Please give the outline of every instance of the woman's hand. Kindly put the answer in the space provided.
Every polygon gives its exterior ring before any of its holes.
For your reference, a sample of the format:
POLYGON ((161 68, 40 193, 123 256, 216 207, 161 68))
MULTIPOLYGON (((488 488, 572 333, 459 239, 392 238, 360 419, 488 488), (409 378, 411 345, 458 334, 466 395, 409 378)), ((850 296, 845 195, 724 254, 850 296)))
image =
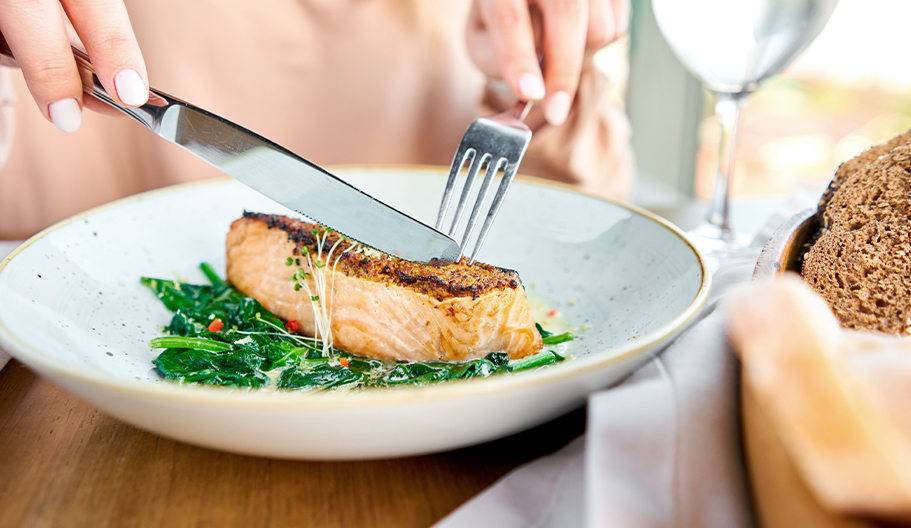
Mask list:
POLYGON ((560 125, 566 120, 578 85, 585 53, 594 51, 611 43, 627 31, 629 16, 629 0, 475 0, 472 6, 467 35, 469 53, 480 69, 490 78, 502 78, 519 99, 534 101, 544 99, 544 116, 551 125, 560 125), (543 78, 537 50, 540 50, 544 73, 543 78))
MULTIPOLYGON (((106 91, 117 101, 125 106, 140 106, 148 100, 149 92, 145 65, 122 0, 0 0, 0 29, 14 55, 32 95, 45 117, 61 130, 71 132, 80 127, 83 102, 82 84, 70 46, 65 16, 71 21, 76 33, 72 40, 82 42, 106 91)), ((90 106, 93 99, 87 98, 86 103, 90 106)))

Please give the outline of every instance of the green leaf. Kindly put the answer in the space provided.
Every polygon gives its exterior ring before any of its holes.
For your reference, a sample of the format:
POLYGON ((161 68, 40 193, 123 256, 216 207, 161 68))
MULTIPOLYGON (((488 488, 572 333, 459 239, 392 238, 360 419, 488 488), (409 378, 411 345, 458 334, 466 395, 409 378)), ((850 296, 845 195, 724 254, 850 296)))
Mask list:
POLYGON ((546 337, 542 337, 543 345, 553 345, 562 343, 572 341, 574 340, 574 336, 571 332, 567 332, 562 334, 557 335, 553 335, 546 337))
POLYGON ((289 369, 284 371, 279 382, 279 388, 299 388, 326 389, 356 382, 361 378, 361 374, 351 369, 345 368, 335 368, 325 363, 305 370, 297 369, 289 369))
POLYGON ((227 351, 232 349, 232 345, 214 340, 198 338, 177 336, 156 337, 150 341, 151 348, 179 348, 219 352, 227 351))
POLYGON ((210 264, 203 262, 200 266, 201 269, 213 286, 223 286, 225 283, 210 264))
POLYGON ((534 323, 537 330, 542 337, 542 341, 544 345, 553 345, 574 340, 574 335, 569 332, 557 335, 555 335, 551 332, 546 331, 539 323, 534 323))
POLYGON ((545 350, 529 357, 524 358, 513 363, 508 368, 510 372, 514 372, 536 368, 564 361, 564 357, 552 351, 545 350))
POLYGON ((545 330, 540 324, 536 322, 535 327, 539 333, 542 337, 543 338, 549 337, 553 335, 552 333, 545 330))
POLYGON ((226 385, 246 387, 261 387, 268 379, 261 369, 261 359, 256 355, 241 351, 220 354, 202 350, 173 349, 169 348, 157 357, 153 362, 164 375, 168 379, 186 382, 195 382, 218 385, 226 385))

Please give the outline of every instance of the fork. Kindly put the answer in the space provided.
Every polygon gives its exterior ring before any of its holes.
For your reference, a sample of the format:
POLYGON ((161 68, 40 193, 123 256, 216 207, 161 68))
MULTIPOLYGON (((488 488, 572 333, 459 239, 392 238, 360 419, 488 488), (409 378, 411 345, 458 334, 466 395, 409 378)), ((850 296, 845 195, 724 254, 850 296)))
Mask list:
POLYGON ((481 167, 486 165, 486 172, 467 223, 461 242, 459 260, 465 253, 465 249, 481 208, 496 174, 502 169, 503 176, 470 255, 469 265, 473 263, 512 182, 532 136, 531 129, 523 122, 533 103, 520 101, 508 111, 489 117, 479 118, 472 123, 464 135, 453 159, 440 207, 435 229, 440 230, 451 201, 456 181, 465 163, 469 162, 468 174, 459 199, 448 235, 453 238, 481 167))

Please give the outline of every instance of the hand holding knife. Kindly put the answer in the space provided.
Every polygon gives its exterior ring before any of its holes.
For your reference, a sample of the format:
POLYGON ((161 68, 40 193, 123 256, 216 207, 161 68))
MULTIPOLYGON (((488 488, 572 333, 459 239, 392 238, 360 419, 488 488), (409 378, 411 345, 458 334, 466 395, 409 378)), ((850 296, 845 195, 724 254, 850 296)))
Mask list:
MULTIPOLYGON (((370 196, 340 179, 321 167, 251 131, 220 117, 152 88, 146 105, 134 108, 119 105, 107 92, 98 80, 88 56, 80 50, 72 48, 85 93, 131 117, 162 138, 182 147, 232 177, 273 200, 366 245, 407 260, 443 264, 452 263, 460 257, 459 245, 451 238, 370 196)), ((0 40, 0 54, 14 58, 5 41, 0 40)))

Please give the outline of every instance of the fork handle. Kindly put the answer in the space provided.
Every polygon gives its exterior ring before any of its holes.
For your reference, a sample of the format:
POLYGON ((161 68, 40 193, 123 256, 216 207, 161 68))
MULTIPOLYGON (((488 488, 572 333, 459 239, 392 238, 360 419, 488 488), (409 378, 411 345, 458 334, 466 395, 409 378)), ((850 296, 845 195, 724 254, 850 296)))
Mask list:
POLYGON ((524 121, 531 109, 535 102, 529 101, 518 101, 509 111, 512 116, 513 117, 521 121, 524 121))

